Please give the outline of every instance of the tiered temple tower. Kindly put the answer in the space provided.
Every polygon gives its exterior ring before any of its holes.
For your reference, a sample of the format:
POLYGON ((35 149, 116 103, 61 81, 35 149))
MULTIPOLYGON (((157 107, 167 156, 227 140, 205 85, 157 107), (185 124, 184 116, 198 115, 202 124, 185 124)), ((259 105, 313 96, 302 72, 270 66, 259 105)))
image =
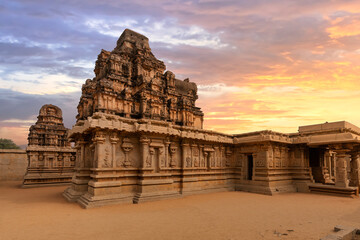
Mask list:
POLYGON ((112 52, 102 50, 97 59, 94 72, 96 76, 92 80, 88 79, 82 88, 82 94, 78 108, 77 120, 85 120, 90 116, 97 112, 106 113, 128 118, 139 119, 150 119, 166 121, 183 126, 193 126, 199 128, 203 128, 203 114, 199 107, 195 107, 195 102, 198 97, 196 84, 189 81, 189 79, 181 80, 176 79, 174 74, 169 71, 164 72, 166 68, 163 62, 155 58, 150 49, 147 37, 133 31, 126 29, 117 42, 117 45, 112 52))
POLYGON ((62 111, 58 106, 50 105, 45 105, 40 109, 38 119, 35 125, 31 126, 29 131, 27 152, 28 158, 28 167, 24 179, 23 186, 25 187, 54 184, 62 184, 70 182, 73 174, 73 170, 75 162, 75 155, 76 151, 72 149, 68 140, 67 135, 68 129, 64 127, 62 116, 62 111))

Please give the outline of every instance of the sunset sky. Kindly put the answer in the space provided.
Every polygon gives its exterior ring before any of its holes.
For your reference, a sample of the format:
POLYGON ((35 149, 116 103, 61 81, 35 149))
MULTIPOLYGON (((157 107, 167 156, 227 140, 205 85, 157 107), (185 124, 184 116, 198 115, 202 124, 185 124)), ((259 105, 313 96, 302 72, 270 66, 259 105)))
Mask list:
POLYGON ((81 86, 87 78, 93 78, 94 63, 101 49, 112 50, 123 30, 127 27, 148 37, 153 53, 180 79, 189 78, 198 85, 199 99, 196 104, 205 112, 205 128, 228 133, 241 133, 268 129, 285 133, 297 131, 298 126, 334 121, 346 120, 360 127, 360 37, 360 0, 340 0, 293 0, 173 1, 146 1, 142 0, 122 1, 77 0, 61 1, 32 0, 28 1, 5 0, 0 3, 0 138, 9 138, 21 145, 27 144, 28 127, 35 123, 40 107, 45 104, 55 104, 63 110, 65 126, 71 128, 75 121, 76 109, 80 96, 81 86))

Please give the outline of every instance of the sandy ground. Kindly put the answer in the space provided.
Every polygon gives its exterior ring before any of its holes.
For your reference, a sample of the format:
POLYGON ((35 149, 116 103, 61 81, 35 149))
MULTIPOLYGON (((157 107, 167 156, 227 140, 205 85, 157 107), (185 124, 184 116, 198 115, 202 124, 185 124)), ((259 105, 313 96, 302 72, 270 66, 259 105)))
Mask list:
POLYGON ((0 240, 15 239, 160 239, 250 239, 318 239, 330 233, 335 225, 343 225, 360 227, 360 199, 355 199, 313 194, 306 194, 298 193, 270 196, 241 192, 231 192, 204 194, 169 200, 136 204, 125 204, 85 210, 75 203, 68 203, 61 195, 66 186, 20 189, 20 182, 1 182, 0 187, 0 240))

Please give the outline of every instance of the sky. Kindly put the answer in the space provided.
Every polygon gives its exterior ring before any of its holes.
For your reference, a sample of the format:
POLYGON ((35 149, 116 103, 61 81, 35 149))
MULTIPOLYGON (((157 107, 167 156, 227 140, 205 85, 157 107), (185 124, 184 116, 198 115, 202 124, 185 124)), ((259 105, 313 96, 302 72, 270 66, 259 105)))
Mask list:
POLYGON ((71 128, 74 124, 82 85, 86 79, 94 77, 94 64, 101 49, 112 50, 124 29, 129 28, 149 37, 151 50, 179 79, 189 78, 198 85, 198 95, 197 106, 201 107, 205 115, 204 128, 231 134, 265 130, 270 130, 287 133, 297 132, 298 126, 344 120, 360 126, 360 112, 358 108, 360 101, 360 0, 232 0, 216 1, 206 0, 190 1, 134 0, 130 1, 110 0, 65 0, 61 1, 33 0, 0 0, 0 138, 9 138, 19 145, 27 144, 28 128, 36 122, 39 110, 43 104, 53 104, 62 108, 65 127, 71 128))

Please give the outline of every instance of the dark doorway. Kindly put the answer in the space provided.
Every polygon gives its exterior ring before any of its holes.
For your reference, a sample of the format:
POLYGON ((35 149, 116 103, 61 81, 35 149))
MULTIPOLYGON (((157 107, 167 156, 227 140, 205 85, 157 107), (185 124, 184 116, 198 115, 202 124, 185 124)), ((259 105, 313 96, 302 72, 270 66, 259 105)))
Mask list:
POLYGON ((317 148, 310 148, 309 151, 309 164, 311 168, 313 178, 316 183, 324 183, 323 168, 322 170, 321 163, 321 156, 323 153, 321 149, 317 148))
POLYGON ((320 167, 320 149, 316 148, 310 148, 309 151, 309 161, 310 167, 320 167))
POLYGON ((249 155, 247 156, 248 160, 248 169, 247 180, 252 180, 253 176, 253 156, 251 155, 249 155))

